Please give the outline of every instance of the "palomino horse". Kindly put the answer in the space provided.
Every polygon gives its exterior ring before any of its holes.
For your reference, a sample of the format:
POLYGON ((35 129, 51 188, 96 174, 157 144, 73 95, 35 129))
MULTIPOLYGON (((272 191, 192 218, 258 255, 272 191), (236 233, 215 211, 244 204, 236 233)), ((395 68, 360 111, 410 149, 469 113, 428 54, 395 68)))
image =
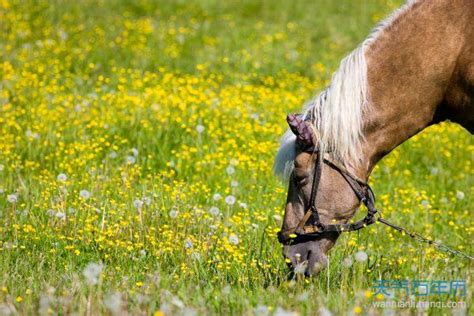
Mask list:
POLYGON ((282 231, 283 252, 291 261, 293 266, 302 261, 306 264, 305 275, 317 274, 327 263, 327 252, 332 248, 345 224, 352 218, 362 201, 372 200, 370 190, 365 184, 373 168, 380 159, 402 143, 428 126, 444 120, 450 120, 459 124, 473 134, 474 127, 474 0, 411 0, 379 25, 362 44, 344 59, 332 79, 330 86, 309 104, 303 116, 289 116, 290 130, 283 136, 281 147, 276 157, 275 170, 290 179, 282 231), (313 234, 307 233, 308 226, 313 233, 320 228, 320 233, 313 234))

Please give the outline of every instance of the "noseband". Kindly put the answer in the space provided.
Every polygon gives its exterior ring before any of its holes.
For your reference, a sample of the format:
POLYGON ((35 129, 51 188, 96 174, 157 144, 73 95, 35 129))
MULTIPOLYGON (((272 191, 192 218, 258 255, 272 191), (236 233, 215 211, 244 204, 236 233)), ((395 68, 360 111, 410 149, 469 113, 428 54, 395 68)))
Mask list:
MULTIPOLYGON (((376 222, 375 216, 378 211, 375 207, 375 196, 369 184, 358 179, 346 170, 324 158, 323 152, 317 151, 318 156, 315 165, 309 203, 309 208, 304 215, 296 227, 295 227, 278 232, 278 239, 281 244, 289 244, 312 240, 323 235, 330 233, 339 233, 359 230, 376 222), (354 223, 340 224, 324 224, 320 221, 320 217, 316 205, 317 192, 321 178, 323 163, 335 170, 345 179, 361 203, 367 207, 367 213, 364 218, 354 223)), ((313 151, 306 150, 313 153, 313 151)))

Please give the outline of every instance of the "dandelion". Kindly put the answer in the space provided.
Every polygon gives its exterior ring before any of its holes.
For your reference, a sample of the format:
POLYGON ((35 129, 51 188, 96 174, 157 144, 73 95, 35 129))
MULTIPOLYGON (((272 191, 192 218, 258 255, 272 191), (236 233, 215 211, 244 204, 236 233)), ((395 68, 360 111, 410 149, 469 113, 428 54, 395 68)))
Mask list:
POLYGON ((177 218, 178 214, 178 211, 174 209, 173 209, 169 211, 169 214, 170 218, 174 219, 177 218))
POLYGON ((368 256, 366 252, 362 251, 358 251, 355 255, 354 258, 355 256, 356 261, 361 262, 363 262, 367 260, 368 258, 368 256))
POLYGON ((201 260, 201 256, 200 254, 196 252, 192 252, 191 254, 191 258, 196 261, 200 261, 201 260))
POLYGON ((439 169, 435 167, 432 167, 430 170, 431 174, 433 175, 437 175, 439 173, 439 169))
POLYGON ((239 239, 237 235, 233 233, 229 235, 229 239, 228 237, 230 243, 234 245, 240 244, 239 243, 239 239))
POLYGON ((245 209, 249 206, 247 204, 243 202, 239 202, 239 204, 238 202, 239 206, 245 209))
POLYGON ((79 193, 80 197, 86 200, 90 198, 91 197, 91 193, 87 190, 83 189, 85 190, 81 190, 79 193))
POLYGON ((17 202, 18 200, 18 199, 17 195, 13 194, 9 194, 8 196, 7 194, 7 200, 8 202, 13 204, 17 202))
POLYGON ((347 257, 345 258, 344 258, 342 262, 343 266, 347 267, 351 267, 353 263, 352 259, 348 257, 347 257))
POLYGON ((255 315, 262 316, 266 316, 270 315, 270 311, 269 307, 268 307, 264 305, 257 305, 253 310, 255 315))
POLYGON ((304 260, 306 261, 299 262, 294 266, 294 270, 295 274, 298 274, 303 275, 307 269, 308 261, 304 260))
POLYGON ((225 197, 225 202, 229 205, 231 206, 235 204, 236 200, 236 198, 234 196, 230 195, 225 197))
POLYGON ((143 207, 144 203, 142 200, 137 199, 133 201, 133 206, 137 209, 141 209, 143 207))
POLYGON ((222 197, 219 193, 217 193, 213 195, 213 200, 216 201, 220 200, 222 197))
POLYGON ((276 214, 277 215, 273 215, 273 219, 278 222, 279 222, 283 219, 282 218, 280 215, 276 214))
POLYGON ((231 165, 229 165, 226 169, 226 173, 229 175, 231 175, 235 173, 235 168, 231 165))
POLYGON ((187 239, 184 243, 184 247, 187 249, 189 249, 193 247, 193 242, 191 240, 187 239))
POLYGON ((117 158, 118 154, 114 151, 111 151, 109 154, 109 158, 113 159, 117 158))
POLYGON ((332 313, 325 307, 320 307, 318 313, 319 311, 319 316, 332 316, 332 313))
POLYGON ((2 164, 0 164, 0 172, 4 170, 4 165, 2 164))
POLYGON ((83 271, 83 276, 85 277, 86 281, 89 285, 94 285, 98 283, 100 274, 103 270, 103 266, 104 265, 92 262, 87 265, 83 271))
POLYGON ((220 215, 220 211, 218 207, 213 206, 213 208, 212 206, 209 210, 209 213, 214 216, 216 216, 220 215))
POLYGON ((132 148, 131 151, 133 155, 133 156, 137 157, 139 153, 138 149, 134 148, 132 148))
POLYGON ((464 192, 460 191, 457 191, 456 193, 456 197, 458 200, 462 200, 466 197, 465 196, 464 192))
POLYGON ((151 198, 147 197, 145 197, 142 199, 145 205, 150 206, 152 201, 151 198))
POLYGON ((59 175, 58 173, 57 180, 61 182, 65 182, 67 179, 67 175, 63 173, 60 173, 59 175))
POLYGON ((61 212, 57 212, 55 215, 57 218, 63 220, 61 219, 65 219, 66 215, 65 213, 61 212))
POLYGON ((135 164, 136 160, 137 159, 133 156, 130 156, 130 155, 126 157, 126 163, 129 164, 135 164))
POLYGON ((235 187, 234 188, 238 186, 240 184, 236 181, 235 180, 231 181, 231 187, 235 187))
POLYGON ((362 308, 359 306, 355 306, 353 310, 354 314, 361 314, 362 312, 362 308))
POLYGON ((293 311, 286 310, 281 307, 277 307, 274 314, 272 315, 277 316, 294 316, 299 315, 295 312, 291 312, 293 311))
POLYGON ((197 125, 196 127, 196 131, 200 134, 204 132, 205 128, 203 125, 197 125))
POLYGON ((104 300, 104 304, 109 311, 114 315, 119 315, 122 309, 122 295, 118 292, 112 292, 107 295, 104 300))

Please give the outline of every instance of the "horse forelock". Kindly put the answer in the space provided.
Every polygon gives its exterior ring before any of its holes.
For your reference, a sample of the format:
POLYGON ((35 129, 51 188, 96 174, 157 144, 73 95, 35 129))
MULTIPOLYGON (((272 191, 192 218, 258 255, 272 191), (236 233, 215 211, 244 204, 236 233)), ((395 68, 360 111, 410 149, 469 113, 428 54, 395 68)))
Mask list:
MULTIPOLYGON (((378 24, 364 41, 353 51, 341 61, 339 69, 334 73, 330 85, 310 102, 305 108, 305 116, 310 118, 314 128, 318 131, 319 145, 319 150, 327 151, 333 158, 345 165, 358 163, 361 158, 362 144, 364 140, 363 130, 364 126, 364 113, 370 110, 369 102, 367 72, 367 62, 366 55, 371 44, 376 41, 378 36, 390 27, 405 12, 421 0, 409 0, 405 5, 395 11, 387 18, 378 24)), ((279 150, 275 159, 274 172, 286 179, 292 172, 295 155, 295 136, 288 130, 282 138, 279 150)))

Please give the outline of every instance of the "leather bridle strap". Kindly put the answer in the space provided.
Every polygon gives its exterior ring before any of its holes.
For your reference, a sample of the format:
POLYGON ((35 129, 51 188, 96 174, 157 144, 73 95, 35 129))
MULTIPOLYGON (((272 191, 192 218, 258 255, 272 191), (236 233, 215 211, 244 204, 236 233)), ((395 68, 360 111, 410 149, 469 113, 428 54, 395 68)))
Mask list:
POLYGON ((304 215, 296 227, 285 230, 281 230, 278 234, 278 240, 284 244, 296 242, 300 239, 306 240, 318 237, 326 233, 339 233, 353 231, 361 229, 375 222, 375 216, 377 212, 375 205, 375 197, 372 190, 368 184, 351 175, 347 170, 343 169, 332 162, 324 158, 323 153, 317 151, 318 156, 315 165, 312 186, 309 202, 309 208, 304 215), (317 192, 321 178, 323 162, 340 173, 352 189, 359 200, 366 206, 368 211, 366 216, 362 219, 354 223, 342 224, 325 224, 321 223, 318 211, 316 205, 317 192), (311 224, 307 225, 311 217, 312 219, 311 224))
POLYGON ((297 226, 296 232, 300 232, 304 231, 304 227, 310 218, 312 217, 313 220, 312 223, 313 226, 321 226, 320 217, 319 219, 319 214, 316 207, 316 201, 317 193, 321 177, 322 171, 322 164, 321 162, 324 158, 320 151, 318 151, 317 154, 318 155, 314 170, 313 179, 310 196, 309 203, 308 201, 309 208, 297 226))

